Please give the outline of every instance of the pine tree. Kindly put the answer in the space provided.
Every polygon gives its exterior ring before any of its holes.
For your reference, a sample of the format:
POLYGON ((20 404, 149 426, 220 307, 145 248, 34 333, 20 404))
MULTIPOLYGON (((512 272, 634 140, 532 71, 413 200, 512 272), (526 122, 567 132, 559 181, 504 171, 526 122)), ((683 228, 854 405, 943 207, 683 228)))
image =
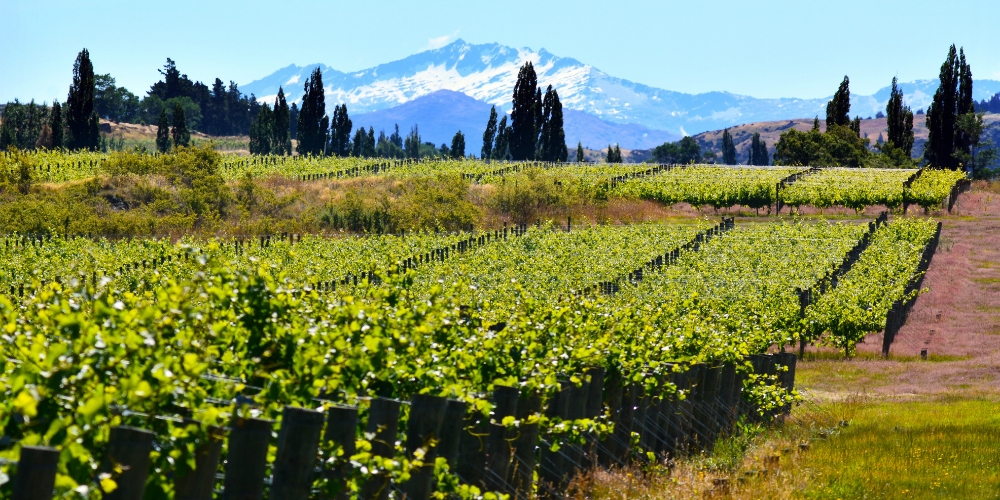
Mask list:
POLYGON ((578 163, 582 163, 586 160, 585 155, 584 149, 582 146, 582 142, 578 142, 578 146, 576 150, 576 162, 578 163))
POLYGON ((339 156, 348 156, 351 152, 350 136, 353 125, 348 115, 346 104, 335 106, 333 117, 330 122, 330 153, 339 156))
POLYGON ((451 157, 455 159, 460 159, 465 157, 465 138, 463 133, 459 130, 453 137, 451 144, 450 151, 451 157))
MULTIPOLYGON (((907 158, 911 156, 914 139, 913 126, 913 113, 911 109, 903 104, 903 91, 897 87, 897 78, 893 77, 890 98, 886 107, 886 117, 888 129, 888 142, 892 147, 901 149, 907 158)), ((880 133, 878 143, 882 143, 882 134, 880 133)))
POLYGON ((160 115, 159 115, 156 139, 156 145, 159 152, 164 153, 168 152, 170 149, 170 139, 169 122, 165 107, 161 107, 160 115))
MULTIPOLYGON (((926 120, 929 134, 924 153, 925 160, 933 166, 956 169, 959 163, 954 154, 956 150, 956 125, 959 111, 959 89, 961 77, 966 72, 971 79, 971 72, 959 57, 956 48, 953 44, 949 50, 946 61, 942 64, 939 76, 939 86, 934 95, 931 106, 927 109, 926 120)), ((972 83, 968 83, 970 90, 972 83)))
POLYGON ((512 127, 507 125, 507 115, 504 113, 497 127, 497 134, 495 144, 491 154, 492 154, 492 159, 504 161, 511 159, 510 146, 510 140, 512 133, 512 127))
POLYGON ((492 152, 497 130, 497 114, 495 106, 492 106, 489 118, 483 136, 483 145, 481 151, 481 159, 488 161, 492 156, 492 152))
POLYGON ((172 128, 171 133, 172 140, 175 147, 186 147, 190 145, 190 132, 187 127, 185 113, 180 103, 175 103, 174 107, 172 128))
POLYGON ((737 163, 736 156, 736 149, 731 135, 727 127, 723 132, 721 147, 723 158, 723 163, 727 165, 734 165, 737 163))
POLYGON ((318 66, 304 84, 304 93, 302 99, 302 105, 299 111, 297 133, 298 143, 296 149, 300 155, 320 155, 324 154, 329 128, 329 118, 325 112, 325 97, 321 72, 318 66))
POLYGON ((61 149, 64 145, 64 124, 62 114, 62 107, 58 101, 54 101, 50 115, 49 125, 51 129, 51 144, 53 149, 61 149))
POLYGON ((271 153, 279 155, 291 155, 290 112, 282 87, 279 86, 279 91, 274 104, 271 146, 271 153))
POLYGON ((66 120, 69 131, 68 145, 69 149, 82 149, 95 150, 99 142, 99 119, 94 109, 95 87, 95 78, 93 66, 87 49, 83 49, 78 55, 74 63, 72 84, 68 93, 66 120))
POLYGON ((850 104, 849 77, 845 76, 833 98, 827 105, 827 119, 826 121, 828 130, 833 125, 848 126, 851 121, 849 116, 850 104))
POLYGON ((509 136, 509 144, 510 156, 515 160, 530 160, 534 158, 536 148, 537 130, 537 123, 536 112, 539 116, 541 110, 536 108, 537 82, 537 76, 531 63, 527 62, 520 69, 514 89, 512 98, 511 129, 509 136))

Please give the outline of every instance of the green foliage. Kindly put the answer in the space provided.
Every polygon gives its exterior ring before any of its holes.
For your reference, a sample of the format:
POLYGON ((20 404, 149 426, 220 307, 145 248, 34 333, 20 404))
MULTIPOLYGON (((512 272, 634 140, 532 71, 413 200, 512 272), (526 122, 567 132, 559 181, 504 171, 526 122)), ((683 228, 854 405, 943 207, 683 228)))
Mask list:
POLYGON ((890 98, 886 107, 886 115, 888 130, 888 143, 890 143, 890 149, 899 149, 907 158, 911 156, 914 139, 913 128, 913 113, 909 106, 904 106, 902 90, 897 87, 897 80, 894 76, 892 83, 890 98))
POLYGON ((826 122, 828 129, 834 125, 846 127, 852 123, 849 116, 850 108, 850 101, 849 78, 845 76, 833 98, 828 102, 826 110, 826 122))
POLYGON ((512 97, 511 126, 508 139, 508 145, 512 159, 516 161, 531 160, 535 158, 539 128, 539 118, 542 114, 541 103, 538 98, 537 76, 531 62, 526 62, 519 70, 512 97))
POLYGON ((322 74, 318 66, 304 84, 304 91, 301 108, 299 110, 297 130, 297 152, 301 155, 307 155, 318 156, 324 154, 325 146, 327 142, 329 123, 329 118, 325 113, 325 92, 322 81, 322 74))
POLYGON ((975 112, 972 96, 972 82, 971 68, 966 62, 963 49, 956 52, 956 45, 951 45, 946 60, 942 65, 939 76, 940 83, 935 93, 932 104, 927 110, 926 121, 929 135, 924 152, 924 158, 931 166, 955 169, 960 168, 962 159, 971 155, 971 148, 975 145, 970 137, 958 127, 958 120, 961 115, 975 112))
POLYGON ((732 136, 729 132, 728 128, 724 129, 721 141, 721 147, 723 158, 723 163, 727 165, 733 165, 737 164, 736 151, 732 136))
POLYGON ((868 149, 869 140, 860 138, 855 131, 846 126, 829 125, 825 134, 816 129, 805 132, 790 129, 782 133, 776 146, 773 161, 774 165, 831 166, 843 166, 856 167, 864 165, 871 153, 868 149))
POLYGON ((578 145, 576 149, 576 162, 578 163, 582 163, 586 161, 586 159, 584 151, 582 144, 582 142, 578 142, 578 145))
POLYGON ((749 154, 748 164, 756 166, 766 166, 770 164, 769 160, 767 146, 765 142, 760 137, 759 132, 755 132, 752 138, 749 154))
POLYGON ((480 158, 487 160, 492 158, 492 153, 497 132, 497 114, 495 106, 491 106, 491 109, 486 128, 483 135, 483 143, 480 158))
POLYGON ((78 149, 97 150, 99 135, 98 117, 94 109, 95 89, 95 79, 93 67, 87 49, 83 49, 78 55, 74 63, 72 83, 67 100, 67 107, 66 120, 69 133, 68 140, 68 148, 72 150, 78 149))
POLYGON ((271 149, 275 155, 291 155, 290 118, 289 108, 283 92, 283 88, 279 86, 279 91, 274 104, 272 133, 271 140, 271 149))
POLYGON ((512 130, 511 126, 507 126, 507 115, 503 114, 497 128, 497 135, 491 158, 497 160, 509 160, 513 159, 510 149, 510 141, 512 130))
POLYGON ((158 121, 156 140, 156 145, 159 152, 164 153, 170 150, 170 134, 168 117, 165 109, 161 109, 158 121))
MULTIPOLYGON (((342 104, 335 107, 334 114, 330 122, 330 144, 328 148, 328 152, 336 156, 348 156, 352 153, 351 146, 351 138, 350 136, 353 126, 348 114, 346 104, 342 104)), ((362 147, 355 146, 356 156, 360 156, 364 149, 362 141, 362 147)), ((363 128, 358 129, 363 133, 363 128)))
POLYGON ((117 87, 115 79, 109 74, 95 75, 95 93, 94 104, 95 110, 100 117, 115 122, 135 123, 139 118, 140 102, 138 97, 123 87, 117 87))
POLYGON ((450 151, 450 157, 454 159, 460 159, 465 157, 465 138, 461 131, 458 131, 453 137, 451 144, 450 151))
POLYGON ((415 159, 419 159, 421 156, 421 138, 420 138, 418 125, 415 124, 411 129, 411 130, 404 141, 404 149, 406 158, 415 159))
POLYGON ((46 106, 39 106, 33 101, 25 105, 16 100, 6 104, 0 117, 0 151, 15 148, 22 150, 29 150, 34 149, 46 123, 50 121, 51 117, 49 110, 46 106))
POLYGON ((274 130, 275 126, 273 113, 267 104, 264 104, 252 123, 249 138, 249 149, 251 154, 262 155, 270 154, 274 145, 273 141, 275 136, 274 130))
POLYGON ((190 133, 182 106, 178 102, 174 107, 171 132, 171 137, 175 147, 185 147, 189 146, 191 137, 190 133))
POLYGON ((563 127, 563 117, 562 106, 557 92, 551 85, 547 88, 544 98, 542 108, 542 119, 539 138, 537 158, 542 161, 555 162, 565 162, 568 156, 565 140, 565 133, 563 127))
MULTIPOLYGON (((676 142, 670 143, 665 143, 653 149, 652 154, 653 161, 657 163, 678 164, 686 164, 695 163, 701 161, 701 151, 700 146, 693 137, 687 136, 676 142)), ((733 164, 735 164, 735 148, 733 151, 733 164)))

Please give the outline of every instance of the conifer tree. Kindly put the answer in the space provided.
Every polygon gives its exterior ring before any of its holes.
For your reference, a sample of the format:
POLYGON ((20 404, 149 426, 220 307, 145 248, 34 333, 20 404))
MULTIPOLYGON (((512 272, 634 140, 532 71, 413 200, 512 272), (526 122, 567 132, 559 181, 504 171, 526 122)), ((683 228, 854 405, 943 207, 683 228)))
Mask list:
POLYGON ((298 144, 296 149, 300 155, 310 154, 315 156, 324 154, 329 128, 329 118, 325 112, 325 97, 321 72, 318 66, 304 84, 304 92, 298 118, 297 135, 298 144))
POLYGON ((535 116, 541 114, 541 110, 536 107, 537 87, 537 76, 531 62, 527 62, 520 69, 514 89, 512 99, 511 126, 509 141, 509 148, 512 159, 517 160, 530 160, 534 158, 536 147, 538 118, 535 116))
POLYGON ((497 132, 497 114, 495 106, 492 106, 489 118, 483 136, 483 145, 481 151, 481 159, 488 161, 492 156, 492 152, 495 139, 497 132))
POLYGON ((924 152, 924 159, 933 166, 956 169, 960 166, 959 156, 968 155, 971 151, 971 140, 957 127, 959 116, 975 111, 971 96, 972 90, 972 80, 971 69, 964 59, 964 50, 960 53, 953 44, 949 50, 946 60, 942 65, 939 76, 939 86, 933 98, 932 104, 927 110, 926 119, 929 135, 924 152))
POLYGON ((156 145, 159 152, 166 153, 170 150, 170 138, 169 121, 167 116, 165 107, 161 107, 160 115, 159 115, 156 139, 156 145))
POLYGON ((342 104, 335 107, 333 117, 330 122, 330 153, 339 156, 348 156, 351 152, 351 132, 353 125, 348 115, 346 104, 342 104))
POLYGON ((761 138, 759 132, 755 132, 752 137, 749 155, 748 164, 756 166, 767 166, 769 163, 769 156, 766 144, 761 138))
POLYGON ((415 124, 411 129, 410 134, 404 139, 404 150, 407 158, 414 159, 420 159, 420 154, 419 150, 421 142, 418 125, 415 124))
POLYGON ((171 133, 172 140, 175 147, 186 147, 190 145, 190 132, 187 126, 185 114, 183 108, 180 103, 175 103, 174 107, 172 128, 171 133))
POLYGON ((279 155, 291 155, 290 115, 290 111, 283 92, 283 88, 279 86, 279 91, 274 104, 271 146, 271 153, 279 155))
POLYGON ((69 149, 82 149, 95 150, 99 142, 99 119, 94 109, 95 87, 95 78, 93 66, 87 49, 83 49, 78 55, 73 68, 73 77, 67 100, 66 122, 70 134, 68 140, 69 149))
POLYGON ((363 157, 366 141, 367 143, 367 132, 361 127, 356 130, 354 136, 352 143, 351 154, 355 157, 363 157))
POLYGON ((812 130, 817 132, 820 131, 820 124, 817 115, 814 119, 812 130))
POLYGON ((542 105, 542 115, 541 132, 539 138, 539 153, 538 158, 544 161, 557 162, 565 162, 567 158, 567 150, 565 142, 565 134, 563 126, 563 114, 557 91, 548 85, 542 105))
POLYGON ((576 162, 578 163, 582 163, 586 160, 585 155, 584 149, 582 146, 582 142, 578 142, 578 145, 576 151, 576 162))
POLYGON ((497 127, 497 134, 494 147, 491 154, 492 155, 492 159, 504 161, 510 159, 510 138, 512 134, 511 127, 507 125, 507 115, 504 113, 497 127))
POLYGON ((721 148, 723 157, 723 163, 727 165, 734 165, 737 163, 736 156, 736 149, 731 135, 727 127, 723 132, 721 148))
POLYGON ((368 132, 365 145, 363 156, 367 158, 372 158, 376 157, 376 145, 373 127, 370 126, 368 132))
POLYGON ((621 152, 620 147, 616 144, 614 150, 615 148, 615 157, 616 163, 622 163, 623 161, 622 153, 621 152))
POLYGON ((851 121, 849 116, 850 104, 849 77, 845 76, 833 98, 827 105, 827 118, 826 122, 828 131, 832 125, 849 126, 851 121))
POLYGON ((861 131, 860 128, 861 124, 861 120, 860 116, 856 116, 854 120, 850 122, 849 126, 850 126, 851 130, 855 132, 855 133, 860 139, 861 135, 861 131))
POLYGON ((292 102, 289 113, 289 119, 290 137, 293 141, 297 139, 297 131, 298 123, 299 111, 297 103, 292 102))
POLYGON ((450 153, 452 158, 456 159, 460 159, 465 157, 465 138, 463 133, 459 130, 453 137, 451 142, 450 153))
POLYGON ((64 145, 64 124, 62 114, 62 107, 58 101, 54 101, 51 109, 49 124, 51 131, 51 144, 52 149, 61 149, 64 145))
MULTIPOLYGON (((886 117, 888 129, 888 142, 892 147, 901 149, 906 157, 910 157, 914 140, 913 125, 913 113, 910 107, 903 104, 903 91, 897 87, 897 78, 893 77, 890 98, 886 107, 886 117)), ((880 132, 878 143, 882 143, 882 136, 880 132)))
POLYGON ((261 108, 254 120, 252 121, 250 129, 250 150, 251 154, 267 155, 275 152, 274 133, 274 114, 266 102, 261 108))

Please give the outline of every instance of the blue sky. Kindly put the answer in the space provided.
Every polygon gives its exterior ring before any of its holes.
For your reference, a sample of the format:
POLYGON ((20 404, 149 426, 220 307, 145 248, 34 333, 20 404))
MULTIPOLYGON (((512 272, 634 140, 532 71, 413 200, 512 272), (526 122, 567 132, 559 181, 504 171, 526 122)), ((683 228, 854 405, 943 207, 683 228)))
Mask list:
POLYGON ((481 1, 252 1, 236 2, 176 0, 170 2, 69 0, 0 0, 0 101, 65 99, 75 56, 81 48, 88 47, 98 73, 111 73, 121 84, 141 96, 159 76, 157 71, 170 56, 190 78, 210 82, 216 77, 245 84, 290 64, 324 63, 345 72, 395 60, 460 37, 471 43, 495 42, 516 47, 541 48, 588 63, 612 75, 661 88, 692 93, 721 90, 758 97, 821 97, 831 95, 844 74, 851 76, 852 91, 867 95, 889 84, 894 75, 902 81, 935 78, 950 43, 964 46, 975 77, 1000 79, 1000 2, 987 0, 951 1, 895 0, 775 1, 536 1, 505 0, 481 1))

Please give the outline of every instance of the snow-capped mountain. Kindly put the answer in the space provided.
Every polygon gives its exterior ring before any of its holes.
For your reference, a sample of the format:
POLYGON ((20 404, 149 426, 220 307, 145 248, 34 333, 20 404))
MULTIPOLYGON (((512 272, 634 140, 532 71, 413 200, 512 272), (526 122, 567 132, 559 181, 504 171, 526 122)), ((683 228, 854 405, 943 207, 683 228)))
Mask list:
MULTIPOLYGON (((314 67, 321 67, 328 108, 346 102, 351 115, 389 109, 440 90, 456 91, 508 111, 518 70, 526 60, 534 63, 540 86, 551 85, 557 89, 565 109, 585 112, 613 124, 633 124, 678 135, 693 134, 743 123, 818 116, 823 117, 828 99, 761 99, 724 92, 688 94, 656 88, 614 77, 575 59, 553 55, 545 50, 517 49, 496 44, 471 44, 458 40, 446 46, 357 72, 345 73, 321 64, 302 66, 291 65, 243 87, 244 92, 253 93, 262 101, 272 103, 280 85, 290 100, 298 100, 302 96, 304 82, 314 67)), ((907 102, 914 110, 927 107, 936 88, 936 79, 901 84, 907 102)), ((852 95, 851 115, 873 116, 885 107, 889 94, 888 86, 871 96, 852 95)), ((976 100, 987 98, 1000 90, 1000 81, 977 80, 974 87, 976 100)), ((840 82, 831 82, 832 89, 840 82)))

